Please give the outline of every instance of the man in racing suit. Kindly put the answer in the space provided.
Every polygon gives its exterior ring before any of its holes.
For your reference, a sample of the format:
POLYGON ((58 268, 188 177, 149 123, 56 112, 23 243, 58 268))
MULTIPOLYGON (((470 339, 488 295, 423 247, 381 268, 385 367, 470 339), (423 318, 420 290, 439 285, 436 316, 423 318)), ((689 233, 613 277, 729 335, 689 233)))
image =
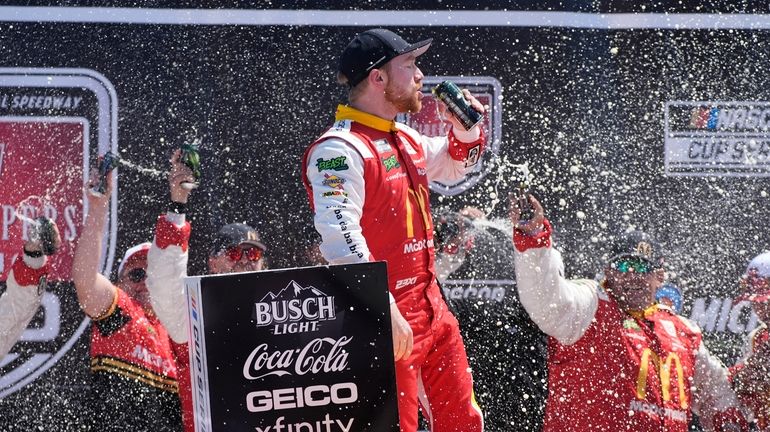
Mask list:
POLYGON ((751 302, 754 311, 759 319, 759 326, 750 333, 743 350, 743 355, 736 365, 731 368, 733 386, 739 398, 752 412, 760 432, 770 432, 770 333, 766 324, 770 318, 770 252, 765 252, 752 259, 748 265, 745 273, 741 278, 743 293, 736 301, 747 300, 751 302))
MULTIPOLYGON (((549 392, 543 431, 548 432, 587 431, 686 432, 693 412, 707 431, 748 430, 748 425, 739 410, 737 400, 729 385, 726 368, 707 351, 698 328, 665 306, 653 303, 655 292, 665 279, 662 259, 657 246, 647 235, 637 231, 621 235, 613 246, 610 260, 601 283, 590 280, 568 280, 564 278, 561 257, 550 245, 551 226, 543 217, 543 209, 534 197, 529 197, 536 214, 532 220, 519 224, 514 233, 516 275, 521 302, 533 320, 548 336, 549 392)), ((519 223, 519 210, 514 206, 511 211, 514 227, 519 223)))
MULTIPOLYGON (((319 249, 328 263, 337 264, 387 260, 400 423, 401 431, 414 432, 417 428, 418 397, 433 431, 482 431, 482 415, 473 395, 472 379, 457 321, 447 309, 438 287, 434 262, 433 225, 429 208, 429 180, 453 181, 462 178, 469 167, 476 163, 483 147, 484 138, 478 125, 467 132, 454 117, 450 116, 453 128, 448 137, 429 138, 394 120, 398 113, 419 112, 423 74, 415 63, 416 57, 428 50, 431 40, 410 44, 388 30, 376 29, 359 33, 347 46, 340 59, 339 79, 349 86, 350 105, 338 105, 335 124, 308 148, 303 159, 303 178, 314 214, 315 227, 323 239, 319 249)), ((464 95, 478 111, 483 112, 483 107, 465 90, 464 95)))
POLYGON ((23 253, 18 256, 14 262, 6 280, 6 290, 0 298, 0 360, 2 360, 24 331, 40 305, 46 282, 46 276, 48 272, 47 255, 54 254, 61 244, 58 228, 51 220, 38 220, 37 224, 33 226, 33 232, 30 236, 30 240, 26 241, 23 248, 23 253), (39 233, 42 229, 50 230, 50 247, 43 247, 45 241, 39 233))

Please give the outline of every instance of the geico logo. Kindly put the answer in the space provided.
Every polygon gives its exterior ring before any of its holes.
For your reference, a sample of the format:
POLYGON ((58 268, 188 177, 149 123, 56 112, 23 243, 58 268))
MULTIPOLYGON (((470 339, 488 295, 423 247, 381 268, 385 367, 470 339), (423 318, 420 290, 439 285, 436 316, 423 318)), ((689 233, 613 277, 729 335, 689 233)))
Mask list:
POLYGON ((426 248, 433 248, 434 244, 432 239, 424 239, 419 241, 415 241, 405 244, 403 253, 405 254, 420 251, 426 248))
POLYGON ((318 321, 334 319, 335 315, 334 302, 334 296, 328 297, 318 297, 308 298, 303 300, 299 299, 256 303, 256 320, 258 326, 264 326, 276 323, 293 322, 303 320, 311 320, 318 321))
POLYGON ((693 321, 705 332, 722 332, 729 331, 736 334, 740 334, 749 332, 756 328, 758 324, 758 317, 752 310, 748 301, 743 301, 733 304, 733 298, 705 298, 701 297, 694 300, 689 318, 693 321))
POLYGON ((657 370, 662 391, 662 396, 664 401, 671 401, 671 396, 670 392, 671 384, 671 371, 673 365, 677 374, 677 384, 679 392, 679 402, 682 409, 687 408, 688 404, 686 395, 683 368, 680 359, 677 354, 673 352, 669 353, 666 357, 665 363, 661 363, 660 358, 650 348, 645 348, 641 357, 639 374, 637 379, 636 394, 637 399, 644 400, 646 396, 646 391, 650 360, 657 370))
POLYGON ((278 389, 270 391, 263 390, 248 393, 246 397, 247 408, 251 412, 261 412, 273 410, 279 410, 308 407, 319 407, 333 404, 338 405, 348 404, 358 401, 357 384, 350 382, 335 384, 331 386, 323 385, 278 389))
POLYGON ((417 280, 417 277, 410 277, 412 278, 402 279, 397 281, 394 289, 398 289, 415 284, 417 280))

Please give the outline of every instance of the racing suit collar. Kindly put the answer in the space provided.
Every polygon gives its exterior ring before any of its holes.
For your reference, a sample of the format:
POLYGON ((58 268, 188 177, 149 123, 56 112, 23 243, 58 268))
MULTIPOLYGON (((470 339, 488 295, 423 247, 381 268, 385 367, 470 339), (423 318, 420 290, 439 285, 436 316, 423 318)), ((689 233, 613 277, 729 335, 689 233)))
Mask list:
POLYGON ((638 319, 647 319, 654 314, 659 311, 662 307, 658 304, 653 304, 642 310, 629 310, 628 313, 632 316, 638 319))
POLYGON ((383 118, 356 109, 352 107, 340 104, 337 108, 335 116, 335 121, 346 120, 351 120, 377 130, 384 132, 393 132, 398 130, 395 121, 383 119, 383 118))

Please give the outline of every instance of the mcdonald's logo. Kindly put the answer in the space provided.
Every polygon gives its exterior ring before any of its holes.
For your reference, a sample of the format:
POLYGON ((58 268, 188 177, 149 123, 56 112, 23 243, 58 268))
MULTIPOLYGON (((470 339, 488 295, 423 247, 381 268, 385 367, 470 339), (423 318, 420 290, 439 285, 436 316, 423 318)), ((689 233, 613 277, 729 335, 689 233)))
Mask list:
POLYGON ((688 405, 685 387, 685 380, 684 373, 680 358, 676 353, 672 352, 667 355, 664 363, 661 363, 659 356, 649 348, 645 348, 642 354, 639 373, 637 378, 636 395, 637 399, 644 400, 646 396, 647 383, 650 361, 658 369, 661 386, 663 400, 667 402, 671 400, 671 376, 672 366, 674 366, 677 374, 677 382, 679 393, 679 399, 681 408, 686 409, 688 405))

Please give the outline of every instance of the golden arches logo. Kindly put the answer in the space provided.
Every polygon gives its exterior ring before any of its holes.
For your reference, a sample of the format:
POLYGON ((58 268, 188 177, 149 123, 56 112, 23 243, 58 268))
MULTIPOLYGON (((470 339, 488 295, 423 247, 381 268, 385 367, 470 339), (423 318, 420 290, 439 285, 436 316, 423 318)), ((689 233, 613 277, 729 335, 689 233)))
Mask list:
POLYGON ((651 258, 653 254, 653 249, 651 244, 647 242, 642 241, 637 244, 636 248, 636 252, 641 255, 645 257, 651 258))
POLYGON ((685 388, 685 380, 684 373, 680 358, 676 353, 672 352, 667 355, 664 363, 661 363, 659 356, 647 347, 643 352, 640 363, 640 368, 637 380, 636 393, 637 399, 644 400, 646 395, 647 382, 650 360, 657 369, 661 385, 663 401, 671 401, 671 374, 672 366, 676 367, 677 379, 677 384, 679 392, 679 399, 681 408, 686 409, 688 404, 685 388))
MULTIPOLYGON (((426 229, 430 229, 430 221, 428 208, 429 196, 427 189, 422 185, 418 185, 418 192, 410 188, 408 191, 410 196, 413 196, 419 207, 423 220, 424 225, 426 229)), ((408 195, 406 198, 406 218, 407 238, 413 238, 414 236, 413 212, 409 197, 408 195)))

